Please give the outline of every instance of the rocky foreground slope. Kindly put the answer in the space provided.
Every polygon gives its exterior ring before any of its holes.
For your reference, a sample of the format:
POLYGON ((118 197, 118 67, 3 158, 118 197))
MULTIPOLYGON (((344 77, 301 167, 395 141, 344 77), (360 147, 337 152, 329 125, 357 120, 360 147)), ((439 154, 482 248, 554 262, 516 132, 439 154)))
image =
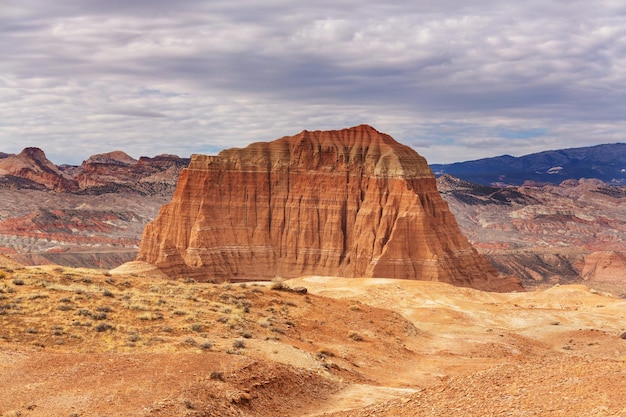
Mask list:
POLYGON ((292 417, 307 416, 500 416, 620 416, 626 414, 626 327, 626 300, 578 286, 560 286, 534 292, 492 293, 442 283, 406 280, 310 277, 279 283, 216 284, 185 282, 137 274, 119 274, 51 266, 24 267, 0 256, 0 416, 185 416, 292 417), (306 287, 309 293, 289 291, 289 287, 306 287))
POLYGON ((337 131, 306 131, 268 143, 256 143, 242 149, 229 149, 216 156, 194 155, 188 168, 182 171, 172 202, 163 207, 155 220, 146 226, 137 259, 155 265, 171 277, 191 277, 204 280, 249 280, 316 275, 356 277, 383 277, 440 281, 487 290, 506 291, 522 289, 514 279, 498 278, 493 267, 477 253, 461 233, 453 216, 437 191, 435 179, 425 160, 413 150, 369 126, 364 125, 337 131))

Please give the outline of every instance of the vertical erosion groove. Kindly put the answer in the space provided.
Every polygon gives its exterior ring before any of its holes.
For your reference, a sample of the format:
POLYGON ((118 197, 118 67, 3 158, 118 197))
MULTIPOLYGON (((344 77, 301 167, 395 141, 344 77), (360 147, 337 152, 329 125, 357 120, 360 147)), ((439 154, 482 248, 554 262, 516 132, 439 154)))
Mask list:
MULTIPOLYGON (((169 243, 182 254, 187 248, 185 238, 193 224, 184 223, 198 217, 197 241, 207 245, 201 249, 211 255, 215 262, 204 262, 196 268, 179 263, 179 257, 168 256, 167 249, 158 247, 156 239, 147 239, 141 246, 140 253, 153 252, 158 267, 170 275, 221 280, 233 278, 226 274, 235 271, 238 279, 272 279, 277 273, 286 278, 303 274, 422 279, 435 279, 488 290, 496 270, 472 249, 454 221, 439 221, 452 216, 436 190, 435 179, 425 160, 414 151, 368 126, 358 126, 353 128, 329 132, 305 132, 268 143, 257 143, 245 148, 224 151, 211 160, 211 164, 194 170, 194 175, 178 183, 185 190, 176 192, 169 211, 162 211, 149 228, 151 235, 169 243), (427 276, 421 275, 433 255, 448 260, 430 268, 427 276), (200 194, 198 183, 206 170, 212 178, 200 194), (191 211, 201 206, 202 213, 195 217, 191 211)), ((497 290, 517 289, 515 285, 496 283, 497 290)))

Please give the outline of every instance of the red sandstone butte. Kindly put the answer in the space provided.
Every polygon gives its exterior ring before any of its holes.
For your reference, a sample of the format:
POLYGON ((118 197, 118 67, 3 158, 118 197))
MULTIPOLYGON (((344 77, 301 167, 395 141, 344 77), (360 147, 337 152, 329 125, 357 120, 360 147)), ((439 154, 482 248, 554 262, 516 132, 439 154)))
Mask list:
POLYGON ((227 149, 216 156, 193 155, 189 168, 182 170, 172 202, 162 207, 157 218, 145 228, 137 260, 154 264, 171 277, 190 277, 200 280, 267 280, 278 276, 286 278, 308 275, 355 277, 379 277, 439 281, 491 291, 510 291, 523 289, 517 280, 499 277, 492 265, 475 250, 461 233, 454 217, 438 193, 434 176, 425 159, 408 147, 366 125, 335 131, 306 131, 267 143, 254 143, 245 148, 227 149))

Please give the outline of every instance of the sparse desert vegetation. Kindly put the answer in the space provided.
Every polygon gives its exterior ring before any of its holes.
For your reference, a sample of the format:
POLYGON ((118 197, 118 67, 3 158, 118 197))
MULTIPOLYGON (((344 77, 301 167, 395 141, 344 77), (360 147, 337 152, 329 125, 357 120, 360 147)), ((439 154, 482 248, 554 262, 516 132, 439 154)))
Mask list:
POLYGON ((2 302, 0 310, 4 320, 0 336, 6 342, 44 346, 54 346, 58 349, 88 351, 92 350, 125 352, 138 349, 146 351, 172 351, 183 347, 206 350, 209 345, 214 349, 224 351, 231 347, 238 349, 245 348, 244 338, 251 339, 253 334, 274 338, 276 332, 284 334, 289 330, 288 318, 298 310, 298 304, 305 305, 300 296, 273 291, 268 288, 236 285, 186 284, 177 281, 151 280, 130 277, 115 279, 106 274, 88 270, 37 267, 11 272, 4 272, 0 288, 2 302), (106 337, 93 337, 93 333, 109 332, 106 337), (192 337, 196 343, 187 342, 192 337))
POLYGON ((0 284, 0 359, 2 367, 0 415, 45 416, 51 415, 184 416, 315 416, 445 416, 451 410, 458 416, 512 412, 516 415, 618 415, 626 406, 626 343, 624 339, 626 302, 618 296, 580 286, 563 286, 530 293, 495 294, 438 283, 408 281, 311 277, 281 282, 279 289, 271 283, 215 284, 167 280, 131 274, 113 275, 92 270, 51 267, 4 268, 0 284), (305 294, 293 288, 308 288, 305 294))

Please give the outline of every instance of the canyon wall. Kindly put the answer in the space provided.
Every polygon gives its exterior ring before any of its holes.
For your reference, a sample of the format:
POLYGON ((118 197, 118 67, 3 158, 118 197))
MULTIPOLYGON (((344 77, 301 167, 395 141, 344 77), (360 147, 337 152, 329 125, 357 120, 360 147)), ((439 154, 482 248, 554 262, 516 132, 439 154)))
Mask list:
POLYGON ((336 131, 307 131, 267 143, 255 143, 245 148, 225 150, 216 156, 194 155, 188 168, 182 171, 171 203, 162 207, 157 218, 145 228, 137 260, 152 263, 171 277, 191 277, 201 280, 253 280, 314 275, 357 277, 383 277, 440 281, 492 291, 520 290, 522 286, 514 279, 498 277, 492 265, 478 254, 461 233, 454 217, 438 193, 434 177, 424 158, 408 147, 366 125, 336 131))

